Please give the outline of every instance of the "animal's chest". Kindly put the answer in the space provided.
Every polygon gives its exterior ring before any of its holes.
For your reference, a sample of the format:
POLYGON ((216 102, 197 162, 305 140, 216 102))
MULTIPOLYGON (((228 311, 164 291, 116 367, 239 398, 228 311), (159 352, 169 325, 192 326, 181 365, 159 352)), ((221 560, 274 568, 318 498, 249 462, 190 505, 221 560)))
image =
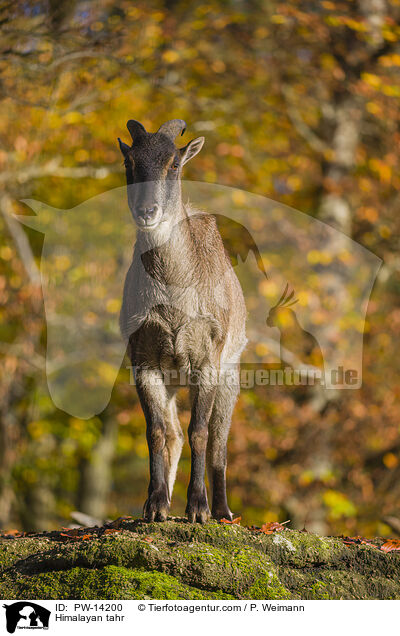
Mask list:
POLYGON ((222 333, 219 321, 210 315, 200 315, 190 317, 171 307, 160 306, 153 309, 150 314, 136 333, 131 336, 131 354, 134 359, 134 364, 144 364, 149 365, 164 372, 174 370, 179 373, 187 373, 197 371, 216 364, 222 347, 222 333))
MULTIPOLYGON (((195 281, 189 277, 185 280, 174 279, 170 282, 152 277, 142 270, 136 278, 132 267, 126 278, 122 308, 120 318, 121 330, 127 341, 144 323, 163 323, 165 333, 173 333, 178 347, 181 339, 182 326, 185 333, 192 331, 191 326, 200 322, 203 326, 205 318, 225 313, 228 303, 224 295, 224 286, 216 284, 212 281, 208 285, 203 282, 195 281)), ((194 335, 189 338, 193 341, 194 335)))

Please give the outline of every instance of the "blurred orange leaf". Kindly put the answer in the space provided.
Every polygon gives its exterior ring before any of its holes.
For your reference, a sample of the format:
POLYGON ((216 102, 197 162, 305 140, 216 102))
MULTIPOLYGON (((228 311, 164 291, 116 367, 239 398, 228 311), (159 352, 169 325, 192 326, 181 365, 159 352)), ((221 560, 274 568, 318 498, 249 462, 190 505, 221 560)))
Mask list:
POLYGON ((107 528, 104 532, 103 534, 108 535, 115 533, 117 533, 121 532, 121 529, 113 528, 107 528))
POLYGON ((60 537, 62 537, 71 541, 80 541, 80 537, 75 536, 67 533, 60 533, 60 537))
POLYGON ((13 529, 5 531, 4 536, 13 536, 15 537, 22 536, 21 532, 19 530, 15 529, 13 529))
POLYGON ((221 523, 230 524, 230 525, 235 524, 240 524, 241 518, 241 516, 238 517, 233 519, 232 521, 224 518, 220 520, 221 523))
MULTIPOLYGON (((281 531, 285 529, 284 524, 282 524, 278 522, 268 522, 270 523, 263 524, 260 531, 266 534, 273 534, 274 532, 281 531)), ((286 521, 285 524, 289 522, 290 521, 286 521)))
POLYGON ((400 539, 390 539, 385 543, 381 546, 381 550, 382 550, 387 553, 393 551, 400 551, 400 539))
POLYGON ((347 537, 342 537, 343 543, 346 545, 367 545, 374 548, 378 548, 378 546, 365 538, 361 536, 348 537, 346 536, 347 537))

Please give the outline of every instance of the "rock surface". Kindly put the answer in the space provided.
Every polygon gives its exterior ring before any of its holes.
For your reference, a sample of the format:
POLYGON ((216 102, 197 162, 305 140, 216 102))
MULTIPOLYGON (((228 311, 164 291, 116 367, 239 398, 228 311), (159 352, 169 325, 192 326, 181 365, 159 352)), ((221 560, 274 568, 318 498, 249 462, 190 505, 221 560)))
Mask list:
POLYGON ((116 529, 96 528, 81 530, 79 536, 74 538, 62 533, 45 533, 32 537, 0 538, 0 595, 2 599, 258 599, 400 599, 400 552, 385 553, 378 548, 367 545, 345 545, 340 538, 330 538, 287 529, 268 535, 241 526, 210 522, 204 526, 191 524, 182 519, 172 519, 162 523, 146 523, 142 520, 120 521, 116 529))

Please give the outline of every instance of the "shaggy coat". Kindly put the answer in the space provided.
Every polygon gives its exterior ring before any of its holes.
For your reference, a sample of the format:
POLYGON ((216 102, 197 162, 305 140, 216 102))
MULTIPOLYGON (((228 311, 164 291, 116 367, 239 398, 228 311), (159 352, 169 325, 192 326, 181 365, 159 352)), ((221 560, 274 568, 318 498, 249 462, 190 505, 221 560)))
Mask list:
POLYGON ((181 120, 173 120, 163 125, 156 134, 147 133, 138 122, 127 122, 133 141, 131 147, 119 142, 125 158, 128 188, 128 200, 138 231, 132 262, 126 277, 120 320, 121 330, 128 343, 128 352, 135 371, 136 386, 146 420, 150 462, 150 482, 143 515, 149 520, 166 520, 183 439, 176 408, 176 391, 183 382, 189 385, 191 405, 189 438, 192 454, 192 463, 186 512, 190 521, 206 522, 210 515, 204 478, 206 462, 212 496, 212 516, 218 519, 232 517, 226 499, 226 447, 233 409, 239 389, 238 366, 240 355, 245 345, 245 323, 246 313, 242 290, 224 248, 214 217, 182 204, 180 180, 182 166, 202 148, 203 138, 196 139, 180 150, 172 141, 185 125, 181 120))

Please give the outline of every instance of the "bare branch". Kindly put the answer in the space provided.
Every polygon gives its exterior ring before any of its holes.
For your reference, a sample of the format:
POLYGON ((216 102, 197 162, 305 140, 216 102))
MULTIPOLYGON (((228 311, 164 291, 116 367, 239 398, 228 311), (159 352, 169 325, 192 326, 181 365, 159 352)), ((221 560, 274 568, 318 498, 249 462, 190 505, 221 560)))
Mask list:
POLYGON ((21 226, 13 217, 11 207, 12 207, 11 200, 6 194, 3 194, 0 200, 0 207, 2 215, 19 253, 21 261, 25 269, 32 284, 36 286, 41 286, 41 279, 40 272, 36 264, 29 242, 25 233, 21 226))
POLYGON ((65 167, 60 165, 61 159, 55 158, 45 164, 28 166, 23 169, 3 172, 0 176, 0 183, 12 182, 25 183, 31 179, 40 178, 50 176, 69 178, 80 178, 89 177, 97 179, 104 179, 110 174, 119 170, 119 166, 102 166, 96 167, 92 166, 72 167, 65 167))
POLYGON ((12 355, 21 359, 21 362, 25 363, 29 366, 34 368, 40 371, 46 371, 46 360, 45 356, 40 354, 36 352, 30 352, 28 357, 26 354, 26 348, 23 343, 14 343, 0 342, 0 354, 6 355, 4 354, 12 355))
POLYGON ((312 149, 317 153, 324 154, 328 149, 328 145, 321 139, 314 132, 304 121, 300 116, 297 109, 291 105, 291 98, 287 87, 282 87, 282 93, 285 100, 287 114, 293 125, 302 138, 303 137, 310 147, 312 149))
POLYGON ((13 95, 7 92, 2 89, 1 91, 0 98, 5 99, 10 99, 14 101, 19 104, 30 107, 35 108, 40 108, 46 110, 50 110, 50 108, 47 104, 39 102, 32 102, 23 98, 18 97, 20 96, 13 95))
POLYGON ((392 529, 396 534, 400 535, 400 518, 392 516, 386 516, 382 518, 382 521, 392 529))

